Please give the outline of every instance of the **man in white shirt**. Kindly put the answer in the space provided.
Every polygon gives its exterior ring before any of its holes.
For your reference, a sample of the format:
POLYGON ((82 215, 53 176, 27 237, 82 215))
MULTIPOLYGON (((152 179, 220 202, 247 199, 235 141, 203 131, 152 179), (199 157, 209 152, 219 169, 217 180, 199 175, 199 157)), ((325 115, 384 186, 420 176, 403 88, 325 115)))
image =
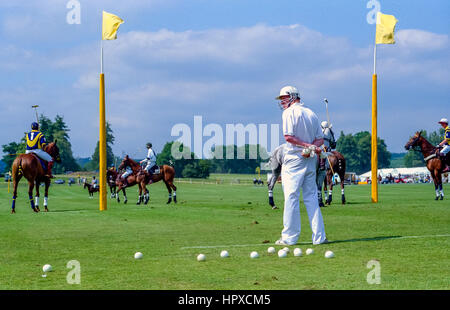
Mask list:
POLYGON ((280 105, 283 109, 283 134, 287 143, 284 152, 284 156, 281 175, 285 201, 283 219, 283 228, 280 239, 275 243, 278 245, 293 245, 297 243, 300 236, 301 228, 299 204, 300 188, 303 190, 303 199, 307 211, 312 232, 312 243, 316 244, 329 243, 326 238, 323 220, 318 201, 318 195, 316 181, 316 171, 317 159, 315 155, 320 155, 321 151, 320 146, 324 143, 323 134, 317 117, 314 112, 300 103, 300 98, 298 90, 295 87, 289 86, 281 88, 280 95, 275 99, 280 100, 280 105))
POLYGON ((146 166, 144 169, 150 174, 154 173, 153 172, 151 169, 156 166, 156 157, 155 153, 152 149, 152 145, 151 143, 147 143, 146 146, 148 150, 147 156, 146 159, 142 160, 140 163, 146 162, 146 166))

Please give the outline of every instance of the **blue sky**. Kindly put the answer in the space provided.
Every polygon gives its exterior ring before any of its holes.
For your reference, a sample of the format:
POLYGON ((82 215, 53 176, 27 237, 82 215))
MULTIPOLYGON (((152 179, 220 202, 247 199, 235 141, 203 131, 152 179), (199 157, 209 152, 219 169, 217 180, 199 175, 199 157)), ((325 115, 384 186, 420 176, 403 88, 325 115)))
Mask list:
MULTIPOLYGON (((228 123, 281 124, 281 113, 274 99, 283 85, 291 84, 298 87, 305 103, 317 113, 321 120, 327 117, 323 97, 328 97, 330 117, 335 132, 353 133, 371 129, 371 79, 375 25, 368 24, 366 18, 371 9, 365 0, 306 1, 230 0, 131 0, 127 1, 81 0, 81 25, 71 25, 66 22, 68 0, 1 0, 0 5, 0 102, 3 129, 0 133, 0 145, 20 140, 34 118, 33 104, 39 104, 39 112, 52 118, 57 114, 62 115, 71 129, 70 136, 75 156, 91 156, 98 138, 98 87, 101 11, 105 10, 121 17, 125 22, 119 29, 118 40, 105 42, 105 70, 107 94, 107 119, 112 125, 116 139, 113 149, 118 156, 126 153, 138 157, 145 156, 145 143, 150 140, 159 151, 166 141, 172 140, 171 129, 177 123, 193 124, 194 115, 202 115, 204 124, 217 123, 224 127, 228 123)), ((450 118, 449 100, 450 90, 450 2, 446 0, 385 1, 380 1, 382 13, 395 15, 399 21, 396 28, 396 44, 379 46, 377 68, 379 85, 378 126, 379 136, 385 140, 391 152, 401 152, 406 141, 417 129, 438 130, 437 121, 443 117, 450 118)))

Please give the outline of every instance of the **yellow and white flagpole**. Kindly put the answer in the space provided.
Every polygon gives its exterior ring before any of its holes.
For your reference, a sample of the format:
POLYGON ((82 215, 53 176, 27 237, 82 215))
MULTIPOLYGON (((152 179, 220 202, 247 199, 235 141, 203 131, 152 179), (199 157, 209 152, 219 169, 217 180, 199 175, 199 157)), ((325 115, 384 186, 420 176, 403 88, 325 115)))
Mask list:
POLYGON ((105 83, 103 69, 103 40, 115 40, 117 37, 117 31, 119 27, 124 21, 115 15, 103 11, 102 30, 101 53, 101 66, 100 81, 99 104, 99 168, 100 192, 99 207, 100 211, 107 210, 106 168, 107 164, 106 143, 106 132, 105 99, 105 83))
POLYGON ((105 104, 105 85, 103 69, 103 43, 101 49, 101 65, 100 82, 99 105, 99 177, 100 183, 99 190, 99 207, 100 211, 108 210, 107 209, 106 178, 106 137, 105 104))
POLYGON ((374 71, 372 79, 372 137, 371 142, 372 146, 371 151, 371 178, 372 182, 371 189, 371 194, 372 202, 377 203, 378 201, 378 186, 377 165, 378 161, 377 154, 377 85, 376 62, 376 45, 375 43, 374 52, 374 71))
POLYGON ((377 85, 376 60, 377 44, 395 44, 394 35, 394 31, 397 20, 393 15, 388 15, 378 12, 377 16, 376 33, 374 51, 374 70, 372 80, 372 123, 371 156, 371 178, 372 182, 371 189, 371 196, 373 204, 378 202, 378 171, 377 136, 377 85))

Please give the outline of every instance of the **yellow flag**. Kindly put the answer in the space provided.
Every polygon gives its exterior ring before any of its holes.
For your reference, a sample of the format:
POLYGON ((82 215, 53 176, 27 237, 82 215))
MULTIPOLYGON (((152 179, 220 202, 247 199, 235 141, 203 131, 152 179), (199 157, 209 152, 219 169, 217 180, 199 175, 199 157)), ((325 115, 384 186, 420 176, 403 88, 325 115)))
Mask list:
POLYGON ((376 44, 393 44, 395 43, 394 36, 394 32, 395 26, 398 21, 393 15, 389 15, 383 14, 380 12, 377 13, 376 36, 376 44))
POLYGON ((117 31, 119 27, 124 21, 116 15, 108 13, 104 11, 103 12, 102 34, 102 40, 115 40, 117 37, 117 31))

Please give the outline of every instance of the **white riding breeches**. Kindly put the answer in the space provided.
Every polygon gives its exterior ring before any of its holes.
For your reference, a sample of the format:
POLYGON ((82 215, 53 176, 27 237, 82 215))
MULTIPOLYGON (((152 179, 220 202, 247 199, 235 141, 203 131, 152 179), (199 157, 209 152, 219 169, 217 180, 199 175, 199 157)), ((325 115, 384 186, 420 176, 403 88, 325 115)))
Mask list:
POLYGON ((33 150, 26 150, 26 154, 33 153, 37 155, 40 158, 48 162, 52 161, 52 157, 47 153, 41 149, 35 149, 33 150))
POLYGON ((296 244, 300 236, 301 226, 299 201, 300 195, 300 188, 302 192, 303 199, 309 219, 312 232, 312 244, 321 244, 326 238, 323 220, 317 197, 316 172, 316 157, 305 158, 299 154, 285 154, 284 161, 282 168, 281 175, 285 201, 284 206, 283 221, 282 240, 288 244, 296 244))
POLYGON ((156 162, 151 161, 147 161, 147 164, 145 168, 146 171, 149 172, 151 168, 155 166, 156 164, 156 162))
POLYGON ((442 154, 445 155, 450 151, 450 145, 444 145, 441 151, 442 154))
POLYGON ((121 175, 123 176, 120 176, 124 179, 127 178, 131 173, 132 175, 132 171, 128 170, 126 170, 126 172, 121 175))

